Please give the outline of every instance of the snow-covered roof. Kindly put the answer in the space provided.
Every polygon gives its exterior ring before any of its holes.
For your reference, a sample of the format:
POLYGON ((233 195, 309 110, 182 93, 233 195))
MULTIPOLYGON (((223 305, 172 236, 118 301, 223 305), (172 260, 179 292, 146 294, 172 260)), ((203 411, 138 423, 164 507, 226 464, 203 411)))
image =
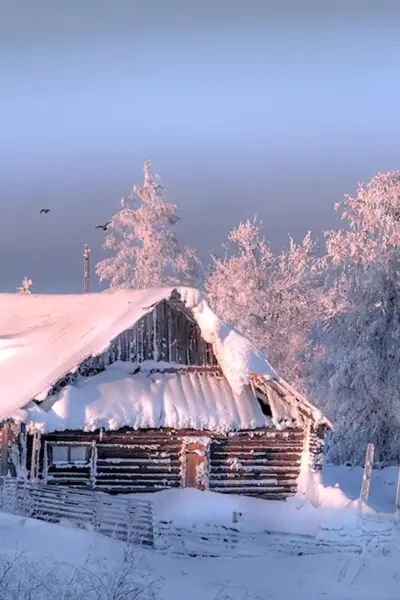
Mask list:
POLYGON ((230 431, 245 429, 252 429, 271 426, 273 422, 263 414, 259 404, 249 386, 244 387, 240 395, 234 393, 226 379, 213 374, 201 372, 141 372, 133 374, 135 369, 133 364, 119 361, 109 366, 106 370, 91 377, 81 377, 78 384, 67 386, 55 396, 49 398, 39 406, 33 402, 28 405, 25 410, 19 411, 19 418, 26 422, 29 430, 37 429, 43 432, 70 430, 93 431, 97 429, 114 430, 127 426, 135 429, 160 428, 230 431))
MULTIPOLYGON (((0 294, 0 420, 12 416, 15 411, 23 407, 50 387, 66 374, 76 369, 84 360, 105 350, 111 341, 126 329, 131 327, 143 316, 152 310, 155 304, 170 297, 174 288, 159 288, 146 290, 129 290, 81 295, 38 295, 0 294)), ((203 338, 212 345, 217 360, 234 394, 240 396, 244 387, 249 384, 252 374, 256 373, 265 381, 284 384, 286 397, 307 406, 315 420, 328 423, 320 412, 297 394, 275 373, 264 354, 256 349, 247 338, 218 318, 210 308, 199 291, 189 288, 175 288, 183 302, 192 313, 200 328, 203 338)))

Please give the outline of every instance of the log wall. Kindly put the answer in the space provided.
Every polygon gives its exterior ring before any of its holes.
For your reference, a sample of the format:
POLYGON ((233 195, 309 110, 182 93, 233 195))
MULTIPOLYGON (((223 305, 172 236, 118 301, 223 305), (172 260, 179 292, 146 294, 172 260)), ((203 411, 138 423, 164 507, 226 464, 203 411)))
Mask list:
POLYGON ((7 475, 7 448, 5 444, 6 440, 6 434, 5 429, 6 425, 4 422, 0 424, 0 475, 7 475))
MULTIPOLYGON (((203 460, 199 460, 198 487, 220 492, 250 495, 270 499, 281 500, 295 493, 297 489, 296 481, 300 471, 301 458, 304 445, 304 432, 300 430, 280 431, 272 429, 255 432, 232 434, 225 437, 205 432, 161 430, 131 431, 127 430, 102 433, 67 432, 42 435, 37 453, 39 462, 37 472, 40 479, 49 484, 74 486, 97 489, 112 493, 152 492, 170 488, 177 488, 187 484, 188 453, 193 452, 194 440, 198 437, 204 447, 207 436, 210 442, 206 452, 201 451, 199 456, 207 459, 207 469, 203 460), (67 445, 87 445, 87 461, 83 464, 51 464, 51 448, 52 444, 67 445)), ((31 463, 33 444, 31 439, 28 444, 28 467, 31 463)))
POLYGON ((41 476, 48 484, 71 485, 82 487, 91 487, 111 493, 151 492, 181 486, 181 459, 182 439, 173 433, 157 431, 141 432, 110 432, 103 434, 86 434, 82 432, 70 432, 63 434, 55 434, 43 436, 41 445, 40 470, 41 476), (54 465, 51 461, 51 448, 53 444, 63 445, 67 444, 87 446, 88 460, 86 464, 74 465, 54 465))
POLYGON ((226 438, 218 438, 211 440, 210 449, 210 470, 209 487, 211 491, 219 492, 249 495, 278 500, 286 498, 296 492, 304 443, 304 431, 300 429, 294 430, 266 430, 252 434, 231 435, 226 438))

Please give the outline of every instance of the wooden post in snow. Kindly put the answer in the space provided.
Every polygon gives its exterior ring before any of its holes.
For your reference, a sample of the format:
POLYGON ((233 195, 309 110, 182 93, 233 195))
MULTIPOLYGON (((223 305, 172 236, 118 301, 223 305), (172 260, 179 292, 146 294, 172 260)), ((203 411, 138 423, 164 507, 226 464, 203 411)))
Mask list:
POLYGON ((90 250, 88 244, 85 244, 83 258, 84 256, 84 292, 86 295, 89 291, 89 256, 90 250))
POLYGON ((32 483, 36 478, 36 473, 37 463, 36 465, 38 450, 38 435, 36 431, 33 435, 32 445, 31 460, 31 461, 30 479, 32 483))
POLYGON ((0 475, 7 476, 8 470, 8 459, 9 431, 9 422, 5 421, 0 432, 0 456, 1 460, 0 465, 0 475))
POLYGON ((361 492, 360 498, 362 502, 367 502, 369 495, 371 475, 372 471, 374 454, 374 444, 369 443, 367 447, 365 462, 363 477, 361 492))
POLYGON ((396 504, 395 502, 396 513, 399 517, 400 513, 400 468, 399 466, 398 478, 396 494, 396 504))

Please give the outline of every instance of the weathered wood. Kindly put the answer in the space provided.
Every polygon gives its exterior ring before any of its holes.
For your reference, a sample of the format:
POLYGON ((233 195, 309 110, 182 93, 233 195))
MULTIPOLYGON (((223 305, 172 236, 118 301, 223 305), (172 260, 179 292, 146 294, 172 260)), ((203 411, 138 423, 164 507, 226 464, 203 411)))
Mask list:
POLYGON ((304 431, 298 430, 290 433, 272 431, 268 436, 266 432, 253 437, 235 436, 211 440, 210 453, 210 469, 209 488, 213 491, 228 493, 239 493, 281 499, 289 496, 297 491, 297 479, 300 473, 301 458, 304 444, 304 431))
MULTIPOLYGON (((49 484, 56 487, 77 486, 105 491, 112 494, 121 493, 150 492, 187 485, 199 487, 198 474, 199 464, 206 459, 203 483, 208 480, 210 490, 280 498, 287 497, 296 492, 304 441, 304 432, 300 429, 288 431, 272 430, 262 430, 247 432, 237 432, 224 435, 201 431, 149 430, 133 431, 126 428, 113 432, 56 432, 42 437, 47 445, 79 444, 88 445, 93 449, 88 464, 52 464, 48 460, 47 479, 49 484), (190 452, 192 450, 193 468, 190 472, 190 452), (208 441, 204 452, 204 439, 208 441)), ((42 459, 39 467, 44 470, 46 461, 42 459)))
POLYGON ((0 427, 0 445, 1 475, 6 476, 8 471, 8 451, 9 429, 9 422, 3 422, 0 427))
POLYGON ((141 362, 148 360, 162 360, 190 366, 198 366, 217 365, 217 361, 212 349, 212 346, 203 340, 199 326, 190 316, 190 312, 176 300, 172 303, 164 300, 154 307, 153 311, 145 315, 131 328, 124 331, 112 340, 107 350, 99 356, 91 357, 83 361, 74 372, 68 373, 55 383, 48 395, 53 395, 67 385, 75 382, 78 376, 90 376, 102 371, 110 364, 118 360, 127 360, 141 362))
POLYGON ((372 472, 373 465, 374 451, 374 444, 369 443, 367 447, 363 477, 360 499, 364 502, 367 502, 369 494, 371 476, 372 472))
POLYGON ((143 543, 151 545, 154 543, 153 530, 153 513, 151 504, 143 500, 127 499, 123 502, 121 498, 110 499, 108 495, 96 493, 88 490, 80 490, 76 488, 62 488, 41 484, 34 484, 24 485, 14 479, 8 479, 5 486, 14 491, 12 503, 2 508, 19 514, 53 522, 57 522, 65 518, 82 526, 91 521, 95 531, 134 543, 143 543))
POLYGON ((84 244, 84 252, 83 256, 84 260, 84 294, 87 294, 89 291, 89 260, 90 250, 88 244, 84 244))
POLYGON ((183 443, 182 452, 183 472, 182 479, 182 483, 185 487, 189 487, 201 489, 207 489, 208 471, 208 462, 209 438, 187 438, 183 443))
POLYGON ((397 513, 400 513, 400 468, 399 466, 398 472, 398 476, 396 494, 396 502, 395 504, 397 513))

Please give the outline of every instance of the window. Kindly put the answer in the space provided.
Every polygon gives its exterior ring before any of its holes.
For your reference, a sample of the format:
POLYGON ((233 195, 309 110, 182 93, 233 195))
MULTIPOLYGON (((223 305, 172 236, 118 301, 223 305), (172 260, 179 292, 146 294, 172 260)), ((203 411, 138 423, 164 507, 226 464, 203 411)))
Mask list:
POLYGON ((88 445, 53 445, 51 448, 51 456, 52 464, 57 464, 61 463, 65 464, 84 463, 88 462, 88 445))
POLYGON ((52 449, 52 462, 55 463, 64 463, 68 462, 68 446, 53 446, 52 449))
POLYGON ((70 450, 69 462, 86 462, 87 460, 87 447, 83 446, 72 446, 68 449, 70 450))

